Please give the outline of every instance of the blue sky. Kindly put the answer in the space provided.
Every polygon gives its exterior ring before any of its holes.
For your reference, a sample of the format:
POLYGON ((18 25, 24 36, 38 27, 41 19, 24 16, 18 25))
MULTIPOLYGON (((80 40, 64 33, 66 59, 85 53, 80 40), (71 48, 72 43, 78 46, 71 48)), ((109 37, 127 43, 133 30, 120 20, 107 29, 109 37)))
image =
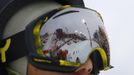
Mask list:
POLYGON ((101 74, 99 75, 134 75, 133 72, 134 74, 134 48, 133 50, 134 44, 134 12, 134 8, 133 10, 134 5, 134 1, 132 0, 84 0, 86 7, 94 9, 98 11, 102 16, 104 20, 104 22, 107 32, 109 36, 110 45, 111 49, 111 63, 114 67, 114 68, 110 70, 105 72, 101 72, 101 74))

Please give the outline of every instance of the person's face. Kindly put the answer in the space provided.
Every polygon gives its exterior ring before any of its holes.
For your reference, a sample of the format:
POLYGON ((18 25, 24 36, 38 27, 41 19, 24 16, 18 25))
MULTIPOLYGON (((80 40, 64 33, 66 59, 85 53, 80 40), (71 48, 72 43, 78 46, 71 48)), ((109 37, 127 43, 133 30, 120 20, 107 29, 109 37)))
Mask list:
POLYGON ((28 75, 92 75, 89 73, 91 73, 93 66, 92 65, 92 61, 90 59, 86 62, 88 63, 86 63, 76 70, 75 72, 71 73, 63 73, 59 72, 47 71, 38 69, 30 64, 28 64, 28 75))

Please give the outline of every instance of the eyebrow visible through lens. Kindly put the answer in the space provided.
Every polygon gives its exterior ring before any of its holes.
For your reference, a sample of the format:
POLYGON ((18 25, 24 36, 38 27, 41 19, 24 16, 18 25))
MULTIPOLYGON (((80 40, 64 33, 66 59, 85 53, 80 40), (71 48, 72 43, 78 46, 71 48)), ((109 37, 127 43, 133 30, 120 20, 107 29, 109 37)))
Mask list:
POLYGON ((72 10, 71 11, 67 11, 55 16, 55 17, 52 18, 54 19, 63 15, 65 15, 71 13, 75 13, 80 11, 72 10))

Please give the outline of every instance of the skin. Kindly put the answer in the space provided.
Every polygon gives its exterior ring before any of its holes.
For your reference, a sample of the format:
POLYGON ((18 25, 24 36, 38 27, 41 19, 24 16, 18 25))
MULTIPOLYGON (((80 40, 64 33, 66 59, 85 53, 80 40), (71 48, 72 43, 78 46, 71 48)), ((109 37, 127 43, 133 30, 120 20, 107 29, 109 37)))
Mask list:
POLYGON ((30 64, 28 64, 28 75, 92 75, 90 74, 92 70, 92 68, 93 68, 91 59, 89 59, 89 60, 75 71, 76 72, 71 73, 67 73, 55 72, 42 70, 38 69, 30 64))

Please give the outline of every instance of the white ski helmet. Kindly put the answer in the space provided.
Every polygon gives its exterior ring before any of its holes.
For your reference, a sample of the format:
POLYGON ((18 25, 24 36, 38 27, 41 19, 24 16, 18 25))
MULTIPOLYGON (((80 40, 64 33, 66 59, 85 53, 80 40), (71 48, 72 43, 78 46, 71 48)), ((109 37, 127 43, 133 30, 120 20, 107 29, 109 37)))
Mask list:
MULTIPOLYGON (((27 55, 28 57, 28 63, 30 63, 34 66, 40 69, 44 70, 48 70, 64 72, 72 72, 74 71, 88 60, 88 58, 91 58, 93 62, 94 69, 92 70, 106 70, 110 68, 110 56, 109 45, 103 21, 99 13, 94 10, 86 8, 81 8, 68 6, 64 6, 50 11, 36 18, 31 22, 28 25, 23 31, 19 32, 12 36, 5 39, 3 40, 10 40, 11 45, 10 43, 9 49, 17 54, 17 58, 23 55, 27 55), (17 49, 21 49, 18 52, 17 49)), ((14 58, 12 57, 7 58, 11 60, 14 58)))

